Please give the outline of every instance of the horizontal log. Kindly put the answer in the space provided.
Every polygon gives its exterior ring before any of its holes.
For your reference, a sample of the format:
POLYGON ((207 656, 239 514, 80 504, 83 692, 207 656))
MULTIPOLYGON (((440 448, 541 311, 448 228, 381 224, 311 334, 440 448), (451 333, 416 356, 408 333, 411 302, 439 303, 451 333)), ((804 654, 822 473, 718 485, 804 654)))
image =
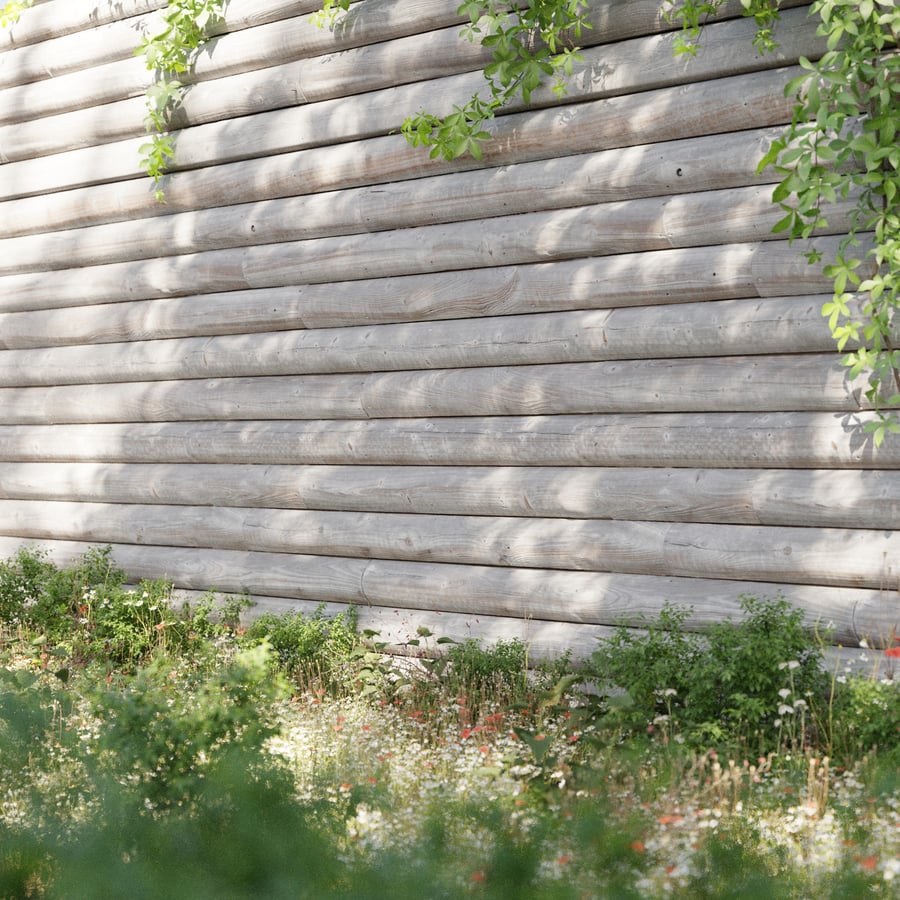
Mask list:
POLYGON ((438 416, 505 416, 615 413, 812 411, 854 413, 869 406, 863 395, 868 383, 862 375, 852 381, 834 353, 821 354, 609 362, 364 374, 284 376, 0 389, 0 404, 7 424, 35 424, 305 419, 369 419, 438 416))
MULTIPOLYGON (((319 28, 305 15, 297 15, 273 26, 261 27, 239 35, 227 34, 209 43, 207 52, 199 57, 189 78, 205 80, 323 55, 341 49, 396 43, 409 35, 422 40, 428 32, 446 29, 447 40, 433 51, 452 58, 460 53, 458 25, 467 20, 454 0, 417 0, 399 7, 390 0, 367 0, 366 4, 352 7, 333 30, 319 28)), ((608 61, 603 69, 607 82, 618 77, 622 66, 633 65, 633 60, 618 56, 622 44, 672 29, 661 13, 664 5, 655 0, 640 4, 616 0, 585 11, 592 27, 584 30, 577 41, 585 56, 585 65, 574 67, 573 85, 589 80, 598 60, 608 61), (595 45, 604 45, 599 54, 594 51, 595 45)), ((796 63, 801 54, 816 58, 825 48, 817 39, 804 10, 791 11, 786 3, 779 24, 779 47, 763 60, 756 57, 755 64, 741 61, 753 59, 752 53, 741 54, 740 47, 749 47, 756 27, 744 20, 710 25, 704 31, 704 58, 694 61, 697 80, 723 68, 750 65, 755 68, 796 63)), ((657 38, 672 59, 671 39, 657 38)), ((648 60, 643 73, 636 69, 630 75, 639 79, 652 68, 648 60)), ((738 13, 734 5, 719 20, 738 13)), ((667 57, 659 53, 660 65, 665 68, 667 57)), ((230 8, 225 21, 231 23, 230 8)), ((653 55, 645 49, 644 57, 653 55)))
MULTIPOLYGON (((0 276, 0 311, 5 312, 182 295, 188 292, 202 293, 454 271, 680 248, 780 239, 771 231, 783 212, 771 202, 771 188, 761 186, 618 202, 444 224, 206 251, 153 259, 0 276)), ((848 199, 828 208, 828 232, 840 234, 853 204, 848 199)), ((249 220, 245 227, 265 229, 262 220, 249 220)))
MULTIPOLYGON (((161 10, 166 6, 165 0, 155 3, 141 3, 140 7, 118 5, 120 18, 103 24, 97 24, 74 33, 50 36, 38 43, 0 54, 0 87, 30 83, 132 57, 136 46, 144 36, 158 33, 162 28, 161 10), (134 11, 138 8, 151 11, 141 15, 134 11)), ((296 16, 308 15, 321 7, 321 0, 229 0, 225 7, 225 21, 211 26, 211 33, 233 32, 296 16)), ((209 54, 201 54, 196 63, 205 64, 209 54)), ((5 48, 0 40, 0 50, 5 48)))
MULTIPOLYGON (((786 82, 800 71, 796 66, 553 108, 503 115, 485 127, 495 135, 485 148, 485 163, 495 165, 555 155, 547 147, 565 147, 565 153, 588 152, 782 124, 790 120, 792 105, 782 94, 786 82), (680 110, 676 118, 670 114, 674 105, 680 110)), ((479 72, 415 85, 406 85, 354 97, 340 98, 179 131, 173 170, 190 169, 384 135, 399 128, 402 118, 423 106, 436 113, 451 112, 454 103, 478 90, 484 82, 479 72), (435 96, 434 84, 443 84, 443 92, 435 96)), ((140 177, 136 139, 7 164, 0 187, 0 200, 140 177)))
MULTIPOLYGON (((458 38, 459 26, 437 32, 427 32, 387 42, 263 68, 189 85, 171 121, 173 129, 237 118, 276 109, 372 91, 390 89, 396 85, 439 78, 481 68, 491 60, 490 50, 458 38)), ((129 58, 0 92, 0 139, 0 152, 6 161, 28 159, 143 135, 146 112, 143 94, 154 78, 143 61, 129 58), (128 102, 132 97, 141 97, 139 102, 128 102)), ((199 58, 219 61, 220 43, 199 58)), ((305 16, 300 22, 305 29, 315 29, 305 16)), ((280 33, 289 23, 277 22, 280 33)))
POLYGON ((792 413, 729 413, 534 417, 417 419, 354 421, 189 422, 158 424, 115 424, 0 426, 0 461, 47 461, 216 463, 320 465, 631 466, 737 468, 831 468, 900 469, 900 437, 888 434, 879 448, 865 427, 878 421, 874 414, 792 413))
MULTIPOLYGON (((862 637, 874 647, 885 645, 896 625, 896 609, 886 606, 883 591, 860 589, 619 574, 513 569, 399 561, 353 560, 295 555, 115 544, 112 549, 115 561, 133 578, 169 578, 180 588, 269 595, 300 599, 436 611, 606 625, 626 624, 639 627, 657 618, 665 603, 690 610, 685 626, 700 630, 724 619, 740 617, 740 596, 747 594, 762 598, 782 595, 803 612, 807 625, 821 632, 828 626, 828 639, 846 646, 856 646, 862 637)), ((65 564, 89 548, 89 543, 39 542, 59 564, 65 564)), ((12 557, 24 543, 20 538, 0 538, 0 558, 12 557)))
MULTIPOLYGON (((131 58, 141 35, 160 19, 157 12, 140 17, 133 17, 97 26, 83 31, 48 39, 37 44, 0 54, 0 88, 4 89, 0 97, 0 121, 26 121, 25 108, 9 101, 14 96, 24 97, 25 86, 34 87, 39 83, 47 84, 78 71, 88 70, 131 58)), ((71 97, 61 98, 53 103, 71 102, 71 97)), ((56 109, 74 108, 68 105, 56 109)), ((116 99, 127 95, 119 93, 116 99)))
POLYGON ((145 464, 5 462, 0 480, 0 499, 296 509, 446 515, 604 519, 893 530, 900 515, 900 472, 885 471, 709 469, 469 466, 324 466, 256 465, 251 454, 247 464, 145 464))
MULTIPOLYGON (((249 71, 241 67, 239 74, 191 85, 171 122, 176 129, 251 115, 272 110, 443 78, 483 67, 491 58, 490 48, 460 39, 458 26, 311 58, 293 58, 287 63, 249 71)), ((150 79, 141 60, 126 60, 61 78, 0 93, 0 122, 16 120, 28 109, 28 122, 0 129, 0 154, 5 161, 20 160, 128 138, 143 133, 144 104, 125 101, 142 93, 150 79), (99 107, 87 113, 70 113, 85 107, 99 107), (54 115, 53 120, 43 122, 37 117, 54 115)), ((760 60, 750 51, 754 24, 741 21, 712 26, 704 31, 704 53, 688 68, 673 56, 670 36, 650 36, 583 51, 584 61, 576 66, 571 77, 574 95, 595 98, 626 94, 760 69, 760 60), (747 53, 735 53, 735 48, 747 47, 747 53)), ((779 25, 779 49, 765 58, 767 67, 794 65, 800 57, 816 58, 825 49, 802 10, 785 12, 779 25)), ((219 44, 203 59, 220 60, 219 44)), ((531 102, 546 106, 554 95, 548 95, 541 104, 539 92, 531 102)), ((289 23, 277 23, 282 31, 289 23)))
MULTIPOLYGON (((589 659, 601 640, 611 638, 615 632, 614 627, 516 618, 407 609, 294 600, 276 597, 253 597, 253 605, 242 617, 242 621, 248 625, 262 615, 282 615, 298 613, 310 617, 321 614, 331 617, 353 613, 359 633, 371 632, 383 653, 395 656, 408 656, 413 653, 433 657, 447 652, 447 645, 423 641, 421 629, 428 629, 436 638, 447 638, 458 643, 473 640, 487 647, 499 642, 520 641, 527 649, 528 664, 534 668, 545 662, 559 661, 565 654, 573 662, 589 659), (407 642, 418 641, 414 649, 407 642)), ((196 591, 177 591, 172 594, 174 603, 197 603, 206 594, 196 591)), ((231 596, 219 594, 216 598, 223 602, 231 596)))
MULTIPOLYGON (((190 85, 172 119, 173 129, 253 115, 257 113, 429 79, 439 78, 485 65, 491 59, 488 49, 458 39, 458 27, 445 30, 275 66, 190 85), (455 45, 449 53, 447 45, 451 39, 455 45)), ((30 159, 131 138, 144 133, 146 106, 143 94, 152 79, 142 59, 130 59, 0 93, 0 121, 10 122, 0 129, 0 157, 5 162, 30 159)))
POLYGON ((0 530, 4 535, 43 540, 72 540, 106 544, 128 536, 132 544, 223 549, 389 560, 711 578, 874 588, 889 586, 897 579, 900 535, 890 531, 658 522, 401 514, 195 506, 141 505, 55 501, 0 500, 0 530))
MULTIPOLYGON (((765 296, 781 291, 820 293, 831 290, 831 282, 784 241, 651 252, 533 265, 316 285, 305 285, 79 307, 0 314, 0 348, 22 348, 239 333, 267 332, 276 329, 306 329, 528 314, 553 311, 632 306, 765 296)), ((811 241, 827 260, 837 253, 837 238, 811 241)))
POLYGON ((27 52, 27 45, 32 45, 70 33, 84 31, 106 23, 146 13, 165 6, 168 0, 67 0, 63 3, 47 2, 39 3, 22 15, 18 23, 7 29, 0 31, 0 51, 5 53, 27 52))
POLYGON ((611 202, 752 186, 761 183, 756 168, 777 133, 767 129, 750 138, 745 134, 695 139, 621 151, 610 151, 515 164, 510 166, 420 178, 414 180, 177 213, 161 217, 77 228, 0 240, 0 273, 94 265, 198 252, 206 250, 407 228, 611 202))
MULTIPOLYGON (((828 352, 835 346, 820 307, 831 295, 806 295, 797 297, 676 304, 659 306, 456 320, 442 322, 338 328, 71 347, 0 351, 0 386, 20 387, 224 377, 241 377, 525 365, 621 360, 828 352)), ((900 342, 900 322, 895 335, 900 342)))
POLYGON ((103 103, 114 107, 117 118, 121 119, 123 110, 134 109, 138 115, 129 115, 131 132, 118 137, 131 136, 143 130, 143 115, 147 115, 142 95, 153 79, 143 60, 130 55, 128 59, 118 60, 45 80, 0 91, 0 153, 4 162, 38 156, 70 149, 80 145, 79 134, 88 132, 93 124, 102 130, 90 144, 104 143, 102 135, 103 122, 112 109, 103 109, 103 103), (141 96, 138 103, 113 102, 141 96))
MULTIPOLYGON (((463 206, 456 194, 479 183, 478 174, 467 170, 453 175, 453 170, 473 166, 474 160, 434 161, 397 135, 323 149, 315 149, 173 175, 167 181, 165 205, 153 201, 143 180, 65 192, 53 196, 13 200, 0 205, 0 233, 8 237, 67 229, 78 224, 77 233, 89 234, 85 227, 115 221, 126 231, 116 235, 116 244, 126 238, 129 228, 143 226, 151 236, 159 226, 147 219, 173 215, 187 212, 202 220, 205 208, 216 207, 216 217, 226 214, 220 204, 235 206, 304 194, 315 207, 314 193, 354 189, 374 202, 378 191, 391 190, 397 203, 417 202, 426 221, 448 221, 463 206), (446 189, 437 192, 432 187, 442 183, 446 189)), ((694 138, 618 150, 545 159, 487 169, 511 205, 500 212, 531 211, 536 196, 555 207, 730 187, 758 183, 756 167, 771 143, 780 135, 781 129, 762 129, 752 132, 694 138), (526 208, 523 193, 531 200, 526 208)), ((64 236, 50 235, 47 240, 60 241, 64 236)))

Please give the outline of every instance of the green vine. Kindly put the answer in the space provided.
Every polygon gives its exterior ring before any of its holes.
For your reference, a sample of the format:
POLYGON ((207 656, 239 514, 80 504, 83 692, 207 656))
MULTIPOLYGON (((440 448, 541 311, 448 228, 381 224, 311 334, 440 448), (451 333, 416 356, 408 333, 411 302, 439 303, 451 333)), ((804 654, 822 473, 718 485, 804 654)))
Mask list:
MULTIPOLYGON (((451 113, 442 117, 424 111, 408 117, 402 122, 401 131, 411 145, 429 147, 431 158, 442 157, 449 160, 467 154, 481 160, 483 143, 491 137, 484 127, 497 112, 520 95, 525 104, 530 104, 532 94, 549 75, 555 78, 553 89, 558 96, 566 94, 566 77, 571 76, 574 63, 582 59, 574 43, 590 25, 584 14, 588 0, 531 0, 516 7, 500 0, 465 0, 458 9, 458 14, 468 16, 469 22, 462 33, 469 41, 478 40, 492 51, 492 62, 485 67, 484 74, 489 90, 488 99, 476 93, 463 106, 455 106, 451 113)), ((350 0, 324 0, 323 8, 313 19, 319 23, 334 26, 340 13, 349 9, 350 0)))
MULTIPOLYGON (((791 123, 761 161, 759 171, 771 166, 781 179, 772 196, 786 214, 773 229, 787 234, 791 241, 808 239, 816 229, 827 226, 824 204, 851 198, 855 202, 848 229, 834 261, 824 266, 824 272, 833 282, 833 298, 821 308, 840 351, 852 347, 841 360, 853 377, 868 372, 869 386, 866 395, 878 417, 866 426, 879 447, 888 433, 900 433, 900 354, 893 337, 900 322, 900 117, 900 10, 894 0, 813 0, 809 13, 820 18, 816 33, 826 39, 826 53, 815 63, 801 57, 803 73, 786 85, 785 96, 796 96, 791 123)), ((722 4, 687 1, 679 4, 674 15, 682 22, 685 44, 696 48, 699 18, 715 11, 722 4)), ((766 45, 772 42, 771 24, 777 20, 777 0, 742 0, 746 14, 762 18, 766 45)), ((810 263, 821 263, 821 253, 813 249, 805 253, 810 263)))
POLYGON ((34 0, 8 0, 0 10, 0 27, 6 27, 17 22, 21 13, 26 9, 33 5, 34 0))
MULTIPOLYGON (((670 8, 665 14, 668 21, 681 27, 681 32, 675 38, 674 52, 676 56, 685 55, 696 56, 703 27, 711 16, 712 18, 728 0, 665 0, 670 8)), ((782 0, 740 0, 745 16, 754 18, 758 28, 751 42, 761 54, 770 52, 778 47, 774 39, 774 28, 780 16, 779 7, 782 0)))
POLYGON ((135 51, 135 55, 143 56, 148 70, 154 73, 154 80, 146 92, 147 114, 144 125, 151 139, 140 147, 141 165, 155 184, 154 194, 158 202, 164 202, 164 193, 160 186, 160 181, 175 153, 174 138, 169 128, 172 114, 182 102, 184 87, 178 76, 188 71, 193 54, 208 40, 210 28, 223 17, 228 0, 170 0, 163 16, 165 26, 162 31, 146 38, 135 51))

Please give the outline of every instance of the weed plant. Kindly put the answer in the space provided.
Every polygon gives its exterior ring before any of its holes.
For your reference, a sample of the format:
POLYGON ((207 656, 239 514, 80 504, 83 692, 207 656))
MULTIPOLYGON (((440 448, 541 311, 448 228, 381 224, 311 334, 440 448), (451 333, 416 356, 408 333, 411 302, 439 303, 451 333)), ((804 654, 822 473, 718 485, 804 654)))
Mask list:
POLYGON ((169 586, 152 581, 128 590, 105 549, 94 551, 65 571, 28 549, 0 566, 0 897, 334 898, 511 897, 900 897, 900 786, 896 748, 900 706, 895 682, 822 671, 819 649, 787 602, 745 599, 742 621, 718 625, 701 638, 685 631, 686 611, 670 609, 642 635, 621 628, 581 671, 567 659, 535 671, 523 642, 455 643, 424 629, 410 640, 405 660, 387 656, 375 633, 358 633, 353 616, 263 616, 243 632, 237 619, 248 603, 243 597, 224 608, 209 594, 189 609, 175 610, 169 586))
POLYGON ((274 665, 289 678, 306 687, 319 687, 332 690, 349 675, 348 666, 359 643, 354 610, 331 617, 325 616, 323 603, 312 616, 290 612, 281 614, 267 613, 256 619, 244 634, 244 642, 252 646, 266 642, 274 650, 274 665))
POLYGON ((726 621, 715 624, 702 636, 683 629, 689 611, 664 608, 657 622, 650 623, 644 635, 623 626, 593 654, 593 674, 602 686, 624 690, 626 701, 618 703, 621 723, 628 732, 657 731, 665 739, 676 738, 694 749, 727 745, 755 755, 764 754, 788 744, 802 749, 812 738, 812 711, 826 699, 827 682, 819 646, 802 625, 802 613, 783 599, 763 600, 743 596, 740 603, 745 618, 738 622, 726 621))

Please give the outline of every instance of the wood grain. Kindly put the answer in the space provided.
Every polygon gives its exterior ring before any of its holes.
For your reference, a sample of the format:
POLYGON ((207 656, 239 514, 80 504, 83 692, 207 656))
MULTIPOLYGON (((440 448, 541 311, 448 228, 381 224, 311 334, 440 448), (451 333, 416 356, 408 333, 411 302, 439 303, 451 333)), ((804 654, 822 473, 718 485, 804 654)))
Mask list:
POLYGON ((873 414, 796 413, 635 414, 431 419, 210 422, 0 426, 0 460, 9 461, 185 462, 331 465, 620 466, 658 466, 662 467, 900 469, 900 438, 889 434, 878 448, 865 426, 876 421, 873 414))
POLYGON ((298 465, 174 463, 5 462, 0 480, 0 498, 26 500, 102 501, 107 503, 224 506, 266 509, 294 509, 456 515, 606 519, 892 530, 900 513, 900 473, 893 471, 857 471, 822 469, 730 469, 618 467, 582 467, 298 465))
POLYGON ((567 312, 390 325, 365 326, 198 338, 0 351, 0 385, 17 387, 225 377, 242 377, 523 365, 622 360, 830 352, 834 342, 819 309, 831 295, 803 295, 798 297, 675 304, 607 310, 567 312))

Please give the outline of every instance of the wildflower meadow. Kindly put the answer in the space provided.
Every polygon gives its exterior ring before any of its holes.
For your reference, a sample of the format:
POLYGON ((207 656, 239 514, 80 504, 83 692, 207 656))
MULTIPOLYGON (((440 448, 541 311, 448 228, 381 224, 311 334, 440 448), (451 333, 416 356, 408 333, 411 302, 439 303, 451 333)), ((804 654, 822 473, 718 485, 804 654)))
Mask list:
POLYGON ((742 618, 698 635, 685 631, 686 611, 671 608, 640 632, 621 628, 587 660, 561 659, 534 665, 523 642, 455 642, 422 628, 399 654, 387 655, 376 633, 359 633, 354 616, 253 615, 250 600, 206 598, 181 608, 165 581, 128 586, 105 549, 93 550, 70 569, 60 570, 37 551, 26 549, 0 565, 0 898, 411 898, 900 897, 900 698, 895 670, 900 664, 900 640, 871 653, 872 669, 854 671, 825 661, 819 641, 785 600, 744 598, 742 618))

